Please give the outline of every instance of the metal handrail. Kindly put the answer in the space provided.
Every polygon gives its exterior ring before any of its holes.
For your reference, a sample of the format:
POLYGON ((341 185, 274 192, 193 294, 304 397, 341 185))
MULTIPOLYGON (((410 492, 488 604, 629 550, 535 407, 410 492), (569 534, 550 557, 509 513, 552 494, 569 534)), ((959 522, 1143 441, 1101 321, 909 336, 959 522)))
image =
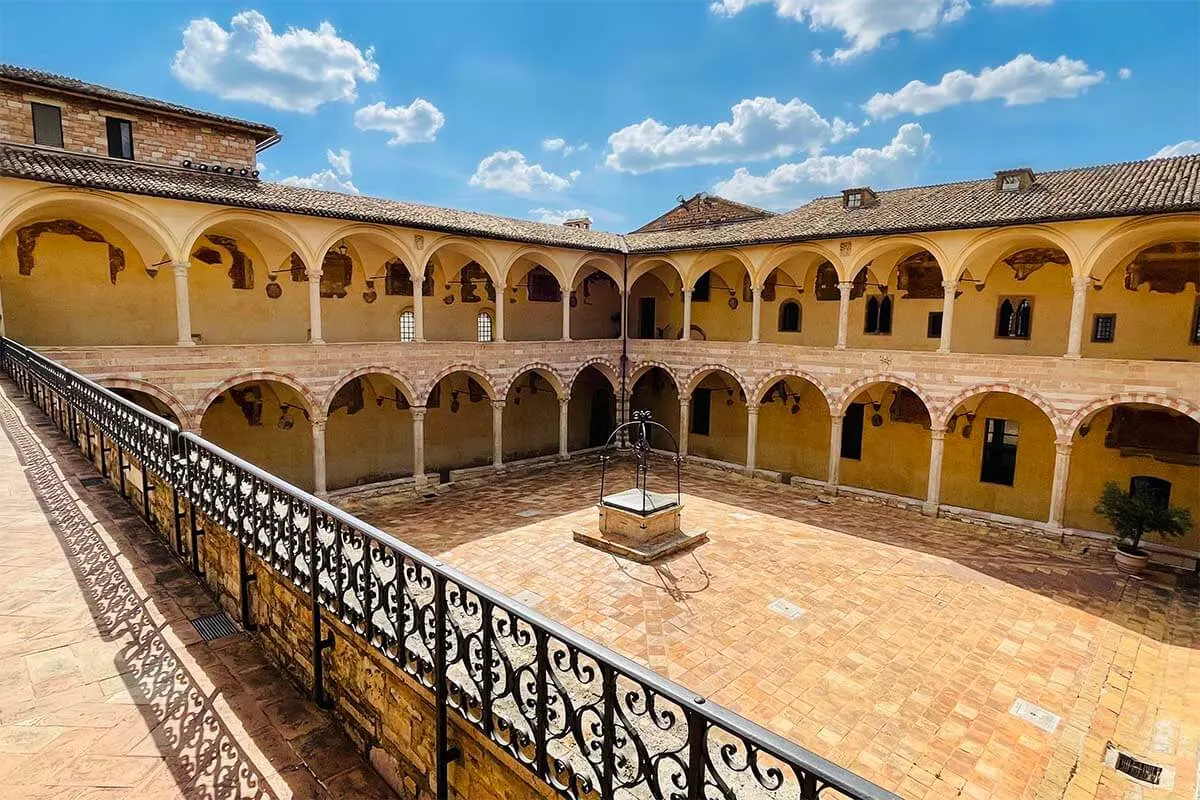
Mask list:
POLYGON ((886 800, 897 796, 529 608, 414 547, 156 415, 14 341, 0 338, 1 367, 78 443, 78 425, 94 426, 167 483, 179 501, 186 501, 193 516, 193 566, 196 562, 197 512, 228 531, 239 543, 246 593, 245 552, 252 552, 313 599, 314 698, 324 701, 322 651, 332 643, 321 616, 336 618, 435 694, 438 715, 437 787, 440 798, 448 792, 447 765, 457 754, 447 743, 446 712, 452 710, 565 797, 644 797, 677 800, 776 798, 812 800, 828 790, 863 800, 886 800))

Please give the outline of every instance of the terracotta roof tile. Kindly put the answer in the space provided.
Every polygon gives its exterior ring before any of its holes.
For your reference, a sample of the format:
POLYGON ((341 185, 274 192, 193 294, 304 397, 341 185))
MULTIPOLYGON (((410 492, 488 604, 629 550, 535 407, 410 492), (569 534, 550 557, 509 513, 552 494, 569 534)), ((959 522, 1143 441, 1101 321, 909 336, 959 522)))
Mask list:
POLYGON ((731 222, 753 220, 773 216, 774 213, 714 195, 700 193, 688 199, 680 201, 679 205, 639 228, 634 233, 670 230, 677 230, 685 228, 727 224, 731 222))

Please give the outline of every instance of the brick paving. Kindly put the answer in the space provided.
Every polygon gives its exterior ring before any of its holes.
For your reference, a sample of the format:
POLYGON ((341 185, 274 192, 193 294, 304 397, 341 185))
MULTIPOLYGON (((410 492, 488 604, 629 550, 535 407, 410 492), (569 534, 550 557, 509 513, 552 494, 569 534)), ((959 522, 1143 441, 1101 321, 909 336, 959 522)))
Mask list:
POLYGON ((1200 595, 1180 573, 1162 569, 1133 580, 1115 571, 1109 546, 1087 540, 1044 538, 918 515, 843 497, 828 505, 811 492, 698 469, 685 471, 684 527, 707 527, 711 542, 654 567, 622 562, 571 540, 572 526, 594 524, 599 471, 591 460, 546 472, 517 474, 447 491, 432 499, 342 497, 347 509, 580 631, 908 798, 1195 798, 1200 744, 1200 595), (1138 785, 1101 763, 1108 741, 1175 771, 1173 792, 1138 785), (1061 717, 1052 734, 1008 712, 1020 698, 1061 717), (767 609, 782 597, 804 612, 793 620, 767 609))
POLYGON ((245 633, 204 642, 188 620, 218 611, 214 602, 125 503, 36 411, 6 385, 0 389, 0 417, 8 437, 0 437, 0 530, 5 534, 0 563, 0 798, 147 798, 388 798, 391 793, 334 725, 275 670, 245 633))

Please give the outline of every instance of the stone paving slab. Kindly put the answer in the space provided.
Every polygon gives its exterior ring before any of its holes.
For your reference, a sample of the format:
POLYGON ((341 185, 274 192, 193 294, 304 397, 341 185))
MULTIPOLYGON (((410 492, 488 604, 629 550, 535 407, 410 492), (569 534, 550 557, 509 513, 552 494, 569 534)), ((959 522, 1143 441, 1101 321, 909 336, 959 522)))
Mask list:
POLYGON ((205 643, 188 619, 220 610, 201 586, 106 482, 92 480, 97 473, 7 383, 0 387, 0 419, 7 435, 0 438, 0 635, 0 798, 131 798, 391 798, 393 794, 328 717, 314 707, 270 665, 252 640, 242 633, 205 643))
POLYGON ((402 497, 338 498, 345 508, 546 614, 907 798, 1195 798, 1200 737, 1200 594, 1173 571, 1151 571, 1139 580, 1116 572, 1109 546, 1088 540, 1045 538, 919 515, 847 498, 825 505, 812 492, 691 468, 685 470, 683 526, 708 529, 710 541, 690 552, 650 566, 624 562, 572 540, 572 528, 596 524, 599 470, 591 459, 536 474, 514 474, 421 501, 402 497), (1173 794, 1136 784, 1101 763, 1109 741, 1176 772, 1173 794), (1009 712, 1022 700, 1060 718, 1051 731, 1009 712))

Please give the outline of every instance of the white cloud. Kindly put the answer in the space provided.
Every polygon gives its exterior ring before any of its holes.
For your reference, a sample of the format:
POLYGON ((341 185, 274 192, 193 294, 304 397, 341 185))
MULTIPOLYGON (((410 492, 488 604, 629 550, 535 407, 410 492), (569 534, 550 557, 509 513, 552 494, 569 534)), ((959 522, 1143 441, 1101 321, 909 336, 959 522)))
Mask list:
POLYGON ((1200 141, 1196 140, 1185 140, 1175 144, 1166 146, 1161 149, 1148 158, 1167 158, 1186 155, 1196 154, 1200 154, 1200 141))
POLYGON ((539 164, 529 164, 521 151, 497 151, 481 160, 475 172, 469 180, 469 185, 508 192, 519 195, 528 195, 538 191, 562 191, 568 187, 576 175, 574 171, 571 178, 565 178, 545 169, 539 164))
POLYGON ((381 101, 358 109, 354 116, 355 125, 361 130, 379 130, 387 132, 392 135, 387 144, 394 145, 429 142, 434 142, 437 132, 444 124, 445 118, 442 112, 430 102, 422 98, 417 98, 407 106, 388 106, 381 101))
POLYGON ((1131 78, 1133 73, 1131 69, 1126 67, 1121 67, 1118 72, 1118 77, 1122 80, 1126 80, 1131 78))
POLYGON ((925 114, 963 103, 1002 99, 1010 106, 1038 103, 1054 98, 1073 97, 1105 79, 1102 71, 1091 72, 1084 61, 1068 59, 1065 55, 1051 62, 1040 61, 1028 54, 1021 54, 999 67, 985 68, 976 76, 960 69, 946 73, 938 84, 932 86, 916 79, 894 93, 876 93, 863 106, 869 115, 878 119, 885 119, 901 113, 925 114))
POLYGON ((761 176, 752 175, 745 167, 738 168, 730 178, 717 184, 713 189, 719 195, 746 202, 777 206, 786 204, 795 205, 802 197, 831 188, 841 189, 876 182, 889 182, 911 174, 926 158, 930 151, 931 138, 917 123, 908 123, 900 127, 894 138, 882 148, 859 148, 846 155, 816 155, 797 163, 782 164, 761 176))
POLYGON ((1055 0, 991 0, 991 5, 1002 6, 1020 6, 1022 7, 1051 5, 1055 0))
POLYGON ((541 145, 544 150, 551 152, 557 152, 566 157, 576 152, 582 152, 589 149, 589 145, 586 141, 575 146, 568 144, 566 140, 560 137, 542 139, 541 145))
POLYGON ((171 69, 176 78, 191 89, 212 93, 224 99, 257 102, 278 109, 311 113, 324 103, 356 100, 358 81, 375 81, 379 73, 372 47, 362 51, 353 43, 339 37, 331 23, 321 22, 316 31, 300 28, 288 28, 283 34, 275 34, 265 16, 252 9, 233 16, 229 31, 209 18, 191 20, 183 34, 183 48, 176 52, 171 69))
POLYGON ((561 224, 570 219, 577 219, 589 216, 586 210, 577 208, 566 210, 559 210, 544 208, 537 208, 535 209, 530 209, 528 213, 530 217, 544 223, 553 224, 561 224))
POLYGON ((360 194, 359 190, 352 181, 351 153, 344 148, 338 151, 327 150, 326 156, 330 167, 306 176, 292 176, 282 179, 279 183, 304 188, 331 191, 353 194, 360 194))
MULTIPOLYGON (((931 31, 940 25, 960 20, 970 7, 968 0, 826 0, 716 0, 709 5, 713 12, 727 16, 736 15, 751 5, 769 2, 774 5, 777 15, 801 22, 807 20, 812 30, 833 29, 841 32, 848 46, 834 51, 831 60, 844 61, 879 47, 888 36, 904 31, 917 33, 931 31)), ((819 51, 814 51, 814 56, 821 59, 819 51)))
POLYGON ((731 108, 731 120, 711 125, 682 125, 672 128, 650 118, 612 133, 608 139, 611 150, 606 160, 607 165, 620 171, 639 173, 672 167, 785 157, 799 151, 818 152, 822 146, 858 132, 856 127, 838 118, 827 120, 806 103, 795 98, 784 104, 775 98, 759 97, 740 101, 731 108))

